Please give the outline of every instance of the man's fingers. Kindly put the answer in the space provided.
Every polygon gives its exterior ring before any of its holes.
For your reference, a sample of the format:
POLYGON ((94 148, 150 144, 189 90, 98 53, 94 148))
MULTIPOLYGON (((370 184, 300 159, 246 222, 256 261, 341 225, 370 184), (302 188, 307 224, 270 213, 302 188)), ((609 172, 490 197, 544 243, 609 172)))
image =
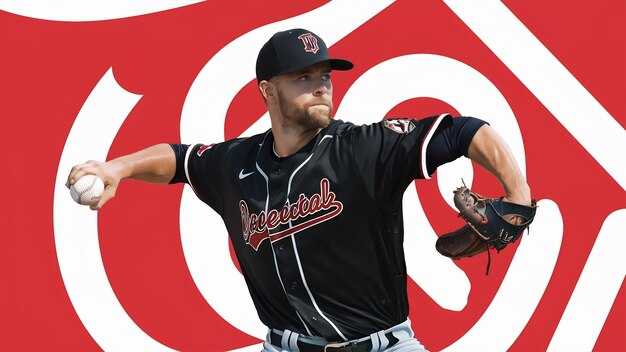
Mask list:
POLYGON ((98 203, 90 205, 90 209, 93 210, 99 210, 107 203, 110 198, 110 197, 107 196, 106 191, 102 196, 98 203))
POLYGON ((66 181, 65 185, 68 189, 76 180, 76 175, 79 171, 81 168, 83 164, 79 164, 81 165, 77 165, 73 166, 68 175, 67 181, 66 181))
POLYGON ((84 176, 88 174, 92 174, 98 176, 105 181, 105 177, 102 176, 103 171, 103 167, 104 163, 98 161, 90 160, 82 164, 75 165, 71 170, 68 176, 65 186, 68 188, 73 184, 79 179, 84 176))
POLYGON ((114 167, 105 162, 95 161, 91 160, 82 164, 78 164, 71 169, 66 182, 66 186, 68 188, 82 177, 86 175, 94 175, 100 178, 103 182, 105 187, 104 192, 99 202, 90 206, 91 210, 100 210, 110 199, 114 197, 118 186, 121 179, 116 175, 114 167))
POLYGON ((504 215, 503 218, 508 222, 515 225, 519 225, 525 222, 527 220, 523 217, 518 215, 514 215, 508 214, 509 215, 504 215))
POLYGON ((90 206, 91 210, 98 210, 102 208, 110 199, 114 198, 117 186, 113 187, 114 186, 108 186, 110 187, 106 187, 104 192, 101 198, 98 203, 95 204, 90 206))
POLYGON ((74 166, 71 170, 66 183, 66 187, 70 188, 69 187, 82 177, 87 174, 97 174, 96 172, 96 168, 92 166, 85 163, 86 164, 82 164, 74 166))

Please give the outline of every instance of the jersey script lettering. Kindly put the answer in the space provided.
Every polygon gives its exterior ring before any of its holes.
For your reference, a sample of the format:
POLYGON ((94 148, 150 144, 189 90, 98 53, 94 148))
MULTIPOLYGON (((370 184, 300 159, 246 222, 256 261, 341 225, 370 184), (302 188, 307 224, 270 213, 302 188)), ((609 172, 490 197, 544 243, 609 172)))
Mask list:
POLYGON ((292 204, 287 203, 280 209, 273 209, 266 213, 266 211, 262 211, 257 214, 249 212, 249 208, 245 200, 241 200, 239 204, 241 213, 243 237, 246 242, 256 250, 258 250, 260 243, 264 240, 268 238, 273 242, 294 234, 333 218, 341 213, 343 209, 343 204, 337 200, 334 192, 330 191, 330 184, 329 179, 325 178, 320 181, 320 193, 315 193, 310 197, 300 194, 297 201, 292 204), (303 222, 284 230, 270 234, 270 231, 284 224, 288 224, 292 221, 307 217, 312 217, 303 222), (313 217, 315 214, 329 210, 329 212, 313 217))

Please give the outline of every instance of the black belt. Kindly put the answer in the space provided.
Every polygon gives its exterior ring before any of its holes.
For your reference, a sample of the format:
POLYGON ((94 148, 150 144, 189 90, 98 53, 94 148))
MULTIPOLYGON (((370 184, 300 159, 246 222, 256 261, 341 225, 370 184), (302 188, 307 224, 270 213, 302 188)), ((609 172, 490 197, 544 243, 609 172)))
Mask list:
MULTIPOLYGON (((331 343, 325 346, 323 346, 306 343, 300 340, 297 341, 297 345, 300 352, 326 352, 330 351, 341 352, 371 352, 372 346, 371 338, 364 341, 351 343, 331 343)), ((277 346, 281 346, 282 342, 282 336, 271 330, 270 335, 270 344, 277 346)), ((387 346, 388 348, 396 344, 399 340, 389 331, 385 336, 389 342, 387 346)))

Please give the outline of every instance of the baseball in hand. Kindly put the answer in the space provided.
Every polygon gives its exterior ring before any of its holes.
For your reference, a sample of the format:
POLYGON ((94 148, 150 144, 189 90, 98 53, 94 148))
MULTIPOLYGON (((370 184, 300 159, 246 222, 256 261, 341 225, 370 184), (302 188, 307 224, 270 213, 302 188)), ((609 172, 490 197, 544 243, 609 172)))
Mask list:
POLYGON ((70 186, 70 193, 73 200, 78 203, 84 205, 90 205, 97 204, 103 194, 104 190, 104 184, 102 180, 98 177, 94 175, 85 175, 78 180, 70 186))

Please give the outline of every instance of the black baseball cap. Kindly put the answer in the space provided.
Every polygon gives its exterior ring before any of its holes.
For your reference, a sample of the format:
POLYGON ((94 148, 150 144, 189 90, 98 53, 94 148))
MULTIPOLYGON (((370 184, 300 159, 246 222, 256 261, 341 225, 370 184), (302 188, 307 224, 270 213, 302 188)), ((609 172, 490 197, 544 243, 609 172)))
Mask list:
POLYGON ((258 55, 256 65, 256 71, 257 81, 268 80, 274 76, 294 72, 323 61, 329 61, 332 70, 350 70, 354 65, 349 61, 343 59, 331 58, 329 55, 327 46, 321 38, 309 30, 298 28, 275 33, 264 45, 261 49, 258 55))

